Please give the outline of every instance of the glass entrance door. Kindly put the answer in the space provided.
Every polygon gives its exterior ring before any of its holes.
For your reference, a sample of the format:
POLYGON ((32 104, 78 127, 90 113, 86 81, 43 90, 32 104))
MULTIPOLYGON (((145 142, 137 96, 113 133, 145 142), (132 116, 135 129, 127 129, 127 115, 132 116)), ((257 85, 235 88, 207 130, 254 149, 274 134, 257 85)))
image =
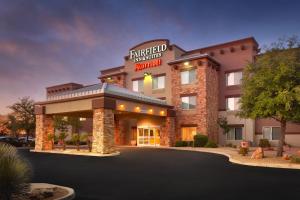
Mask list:
POLYGON ((137 145, 140 146, 159 146, 160 144, 160 131, 159 127, 138 127, 138 136, 137 145))

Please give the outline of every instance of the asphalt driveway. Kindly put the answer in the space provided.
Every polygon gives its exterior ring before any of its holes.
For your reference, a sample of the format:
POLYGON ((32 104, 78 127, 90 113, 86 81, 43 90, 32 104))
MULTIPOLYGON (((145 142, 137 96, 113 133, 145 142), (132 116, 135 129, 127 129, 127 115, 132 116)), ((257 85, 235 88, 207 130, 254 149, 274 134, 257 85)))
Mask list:
POLYGON ((292 170, 252 167, 243 166, 230 163, 226 157, 219 155, 195 152, 180 151, 164 149, 142 148, 120 148, 121 155, 116 157, 88 157, 38 153, 31 153, 27 150, 19 150, 32 163, 34 171, 33 182, 44 182, 67 186, 74 188, 76 193, 77 199, 88 200, 115 200, 120 199, 141 200, 168 199, 173 200, 180 199, 215 200, 220 199, 224 200, 245 199, 300 199, 300 170, 292 170))

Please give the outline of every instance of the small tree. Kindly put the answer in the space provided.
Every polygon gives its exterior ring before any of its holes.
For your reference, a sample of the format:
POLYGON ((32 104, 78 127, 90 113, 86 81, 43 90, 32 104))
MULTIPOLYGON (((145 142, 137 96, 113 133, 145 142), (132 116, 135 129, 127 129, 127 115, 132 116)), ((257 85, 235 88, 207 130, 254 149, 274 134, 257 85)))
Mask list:
POLYGON ((272 118, 279 122, 281 126, 281 131, 278 149, 277 150, 277 156, 282 156, 283 150, 283 145, 285 140, 286 126, 287 122, 291 122, 300 121, 300 49, 295 47, 300 47, 299 42, 294 38, 282 39, 277 42, 272 44, 270 48, 267 49, 265 53, 257 57, 257 60, 253 63, 249 63, 246 67, 243 74, 242 89, 243 92, 240 100, 241 106, 238 116, 248 118, 272 118))
POLYGON ((226 117, 222 117, 218 119, 218 122, 217 122, 221 129, 222 128, 223 130, 223 134, 227 135, 228 134, 230 130, 230 126, 229 125, 226 117))
POLYGON ((72 117, 68 117, 67 121, 68 125, 71 125, 72 129, 72 134, 79 133, 79 130, 82 126, 82 122, 81 124, 80 118, 71 116, 72 117))
POLYGON ((63 146, 63 150, 67 149, 66 148, 65 140, 67 136, 67 130, 68 132, 67 124, 68 126, 67 119, 65 117, 61 116, 54 116, 53 121, 54 119, 54 129, 59 131, 60 132, 58 138, 62 144, 63 146))
POLYGON ((27 142, 29 136, 35 129, 35 122, 34 105, 34 101, 32 100, 28 97, 23 97, 17 102, 10 106, 9 107, 14 113, 17 120, 18 120, 19 128, 24 130, 26 134, 27 138, 27 142))
POLYGON ((72 141, 76 144, 77 150, 78 152, 80 149, 80 135, 78 133, 74 133, 73 135, 72 133, 72 141))
POLYGON ((20 124, 16 118, 15 116, 10 114, 9 116, 8 114, 8 118, 7 120, 4 124, 6 127, 10 132, 12 136, 16 137, 18 134, 18 132, 20 128, 20 124))
POLYGON ((56 140, 57 140, 57 135, 56 137, 55 133, 51 134, 48 134, 47 137, 48 141, 50 141, 52 145, 52 149, 53 148, 56 140))

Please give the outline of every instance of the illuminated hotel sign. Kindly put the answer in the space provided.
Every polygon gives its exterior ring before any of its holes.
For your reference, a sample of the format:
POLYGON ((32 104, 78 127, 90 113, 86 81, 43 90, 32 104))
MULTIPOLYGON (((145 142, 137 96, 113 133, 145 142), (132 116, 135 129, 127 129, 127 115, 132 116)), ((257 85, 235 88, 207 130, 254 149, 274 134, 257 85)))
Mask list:
POLYGON ((129 53, 129 58, 135 62, 139 62, 148 60, 160 58, 162 56, 162 52, 166 51, 167 50, 167 46, 166 44, 162 44, 162 45, 155 46, 143 49, 135 50, 130 50, 129 53))
POLYGON ((133 60, 133 62, 137 62, 146 61, 148 62, 138 63, 136 63, 135 66, 135 71, 143 70, 143 69, 160 66, 162 64, 162 60, 158 58, 162 57, 162 53, 167 50, 167 44, 161 44, 163 45, 159 45, 143 49, 134 50, 130 50, 129 53, 129 59, 133 60), (147 61, 150 60, 152 61, 147 61))

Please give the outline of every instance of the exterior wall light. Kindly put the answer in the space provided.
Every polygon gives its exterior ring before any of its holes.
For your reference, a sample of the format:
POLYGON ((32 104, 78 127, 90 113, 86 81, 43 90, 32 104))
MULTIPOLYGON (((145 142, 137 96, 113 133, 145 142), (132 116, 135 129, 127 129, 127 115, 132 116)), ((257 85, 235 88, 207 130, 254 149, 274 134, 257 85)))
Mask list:
POLYGON ((122 110, 124 110, 125 106, 122 104, 118 107, 122 110))
POLYGON ((148 111, 151 115, 153 113, 153 109, 149 109, 148 111))
POLYGON ((184 62, 184 66, 189 66, 189 62, 184 62))
POLYGON ((140 112, 140 107, 137 106, 135 109, 136 112, 140 112))
POLYGON ((160 111, 160 115, 164 115, 165 113, 165 111, 160 111))

